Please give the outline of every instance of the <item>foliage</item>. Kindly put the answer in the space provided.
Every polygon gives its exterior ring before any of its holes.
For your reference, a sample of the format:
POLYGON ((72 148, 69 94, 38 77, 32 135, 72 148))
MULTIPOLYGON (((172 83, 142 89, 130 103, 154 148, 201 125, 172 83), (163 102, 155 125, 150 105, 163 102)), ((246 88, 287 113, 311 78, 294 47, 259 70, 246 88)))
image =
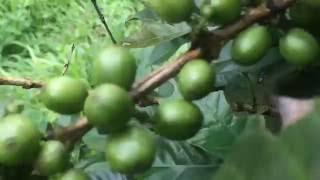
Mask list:
MULTIPOLYGON (((204 58, 211 62, 210 66, 216 74, 216 80, 207 82, 215 82, 215 92, 205 92, 206 97, 192 102, 200 108, 204 118, 202 126, 195 136, 185 141, 177 141, 169 140, 154 133, 157 150, 152 167, 148 171, 137 174, 121 174, 112 170, 106 159, 105 154, 108 138, 113 138, 102 128, 94 128, 84 135, 81 140, 70 149, 71 162, 70 167, 82 169, 93 179, 132 180, 161 180, 234 179, 239 180, 262 179, 318 179, 319 175, 316 171, 319 167, 319 145, 317 141, 319 124, 319 115, 316 111, 304 117, 297 123, 280 131, 278 127, 281 123, 279 115, 274 116, 270 97, 297 94, 301 97, 314 97, 320 92, 312 78, 318 77, 318 62, 314 62, 315 56, 319 57, 319 31, 302 23, 295 24, 294 16, 287 15, 285 11, 263 22, 268 37, 254 37, 266 44, 258 58, 254 58, 251 66, 242 66, 236 63, 232 55, 234 46, 233 35, 223 46, 217 57, 204 58), (308 50, 312 52, 312 64, 308 63, 302 67, 290 64, 279 48, 279 38, 285 37, 287 30, 298 26, 311 34, 314 49, 297 48, 304 51, 296 56, 291 52, 290 57, 309 56, 308 50)), ((97 55, 108 46, 112 45, 112 41, 102 25, 90 0, 75 0, 71 1, 57 0, 3 0, 0 7, 0 75, 4 77, 19 77, 47 82, 54 77, 61 75, 67 66, 67 76, 87 81, 90 86, 95 85, 93 63, 97 55)), ((113 35, 120 45, 130 48, 130 53, 134 55, 137 65, 136 80, 142 79, 161 66, 173 62, 195 45, 193 41, 201 33, 221 28, 221 24, 237 21, 239 8, 228 20, 218 20, 211 22, 199 15, 203 13, 196 9, 189 18, 183 17, 188 22, 170 23, 162 20, 155 11, 143 2, 138 0, 101 0, 97 2, 105 17, 113 35)), ((4 116, 13 111, 7 111, 14 104, 24 105, 19 110, 36 124, 44 136, 51 129, 59 130, 75 123, 84 113, 61 115, 46 108, 41 101, 40 91, 36 89, 27 90, 17 87, 2 86, 0 90, 0 114, 4 116)), ((158 87, 149 94, 162 104, 169 99, 182 99, 176 80, 172 78, 158 87)), ((146 107, 138 107, 133 123, 140 123, 153 130, 153 118, 157 111, 157 104, 146 107)), ((22 177, 30 172, 30 167, 6 167, 0 165, 0 178, 17 178, 17 172, 22 177)), ((205 0, 195 0, 198 10, 205 0)), ((248 43, 244 42, 237 45, 245 50, 248 43)), ((262 2, 253 2, 241 3, 253 6, 262 2)), ((205 1, 208 9, 213 1, 205 1)), ((253 38, 246 32, 246 39, 253 38)), ((260 45, 250 44, 251 48, 260 45)), ((308 0, 304 6, 310 6, 308 0)), ((242 11, 248 10, 247 5, 242 11)), ((247 55, 256 53, 251 51, 247 55)), ((276 110, 281 112, 281 107, 276 110)), ((259 36, 258 32, 253 36, 259 36)))

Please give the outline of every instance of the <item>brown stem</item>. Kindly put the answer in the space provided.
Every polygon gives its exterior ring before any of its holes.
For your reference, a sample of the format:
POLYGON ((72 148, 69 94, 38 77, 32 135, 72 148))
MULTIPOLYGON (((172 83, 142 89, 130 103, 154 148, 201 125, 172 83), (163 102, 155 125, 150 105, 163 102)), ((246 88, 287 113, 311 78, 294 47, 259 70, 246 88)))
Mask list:
POLYGON ((133 86, 133 89, 136 89, 137 88, 149 80, 153 77, 162 72, 165 68, 165 66, 163 66, 159 68, 152 72, 146 77, 144 79, 140 81, 135 82, 133 86))
POLYGON ((267 3, 260 6, 259 7, 250 9, 241 19, 234 23, 222 29, 216 30, 212 32, 213 35, 218 37, 222 39, 228 39, 232 38, 241 31, 245 29, 249 26, 264 19, 276 14, 286 9, 296 2, 296 0, 269 0, 267 3))
POLYGON ((241 19, 233 24, 229 25, 222 29, 216 30, 212 32, 213 35, 221 38, 222 39, 229 39, 231 38, 249 26, 253 24, 259 20, 261 20, 271 15, 271 10, 262 5, 262 6, 248 10, 248 13, 244 15, 241 19))
POLYGON ((83 117, 82 118, 78 120, 75 124, 71 126, 55 132, 50 136, 47 138, 52 139, 57 139, 66 144, 71 146, 78 141, 80 137, 81 137, 89 131, 92 127, 88 122, 87 118, 83 117))
POLYGON ((117 44, 117 42, 112 33, 106 21, 104 16, 101 11, 98 5, 96 0, 91 0, 92 3, 98 15, 100 20, 104 26, 107 31, 107 32, 109 35, 113 43, 113 44, 117 44))
POLYGON ((172 77, 174 77, 180 70, 183 66, 185 64, 191 60, 192 60, 201 56, 201 49, 196 49, 188 52, 179 57, 177 60, 169 64, 165 65, 162 71, 147 77, 146 80, 137 87, 132 89, 130 93, 133 98, 136 102, 142 97, 146 95, 160 85, 165 82, 172 77))
POLYGON ((21 86, 22 88, 29 89, 36 88, 40 88, 44 85, 40 82, 36 81, 27 79, 23 79, 8 77, 0 77, 0 85, 4 85, 17 86, 21 86))

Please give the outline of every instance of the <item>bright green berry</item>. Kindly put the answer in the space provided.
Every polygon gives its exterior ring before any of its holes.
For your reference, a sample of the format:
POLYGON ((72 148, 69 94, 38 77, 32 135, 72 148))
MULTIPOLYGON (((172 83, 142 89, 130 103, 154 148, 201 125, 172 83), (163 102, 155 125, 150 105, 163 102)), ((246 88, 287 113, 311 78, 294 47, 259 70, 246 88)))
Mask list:
POLYGON ((264 57, 271 46, 272 44, 272 38, 270 33, 266 27, 257 25, 255 25, 241 32, 235 39, 232 45, 231 53, 233 60, 237 63, 241 65, 252 65, 256 63, 264 57))
POLYGON ((181 93, 185 99, 190 100, 195 100, 200 99, 207 95, 213 90, 215 81, 215 72, 208 62, 204 60, 198 59, 200 60, 194 60, 188 63, 183 67, 178 75, 178 86, 181 93))
POLYGON ((46 84, 42 90, 42 100, 46 106, 48 108, 56 112, 63 114, 72 114, 80 112, 83 108, 84 102, 88 94, 88 88, 86 84, 81 80, 65 76, 60 76, 62 77, 57 77, 52 79, 46 84))
POLYGON ((99 86, 91 92, 87 99, 85 103, 84 110, 85 115, 87 116, 88 120, 92 125, 105 129, 109 131, 117 131, 125 127, 127 123, 130 119, 134 111, 134 104, 132 100, 127 91, 126 91, 118 86, 111 84, 104 84, 99 86))
POLYGON ((155 145, 155 141, 151 134, 146 130, 140 127, 128 127, 127 129, 121 132, 110 135, 107 141, 106 154, 106 159, 111 168, 116 171, 123 173, 128 174, 140 173, 145 171, 151 167, 153 162, 155 158, 156 149, 155 145))
POLYGON ((319 45, 317 41, 313 36, 313 35, 309 33, 302 29, 296 28, 291 30, 290 30, 285 37, 283 37, 280 41, 280 52, 286 61, 293 64, 300 66, 302 66, 310 64, 317 60, 317 59, 319 55, 320 49, 319 45))
POLYGON ((0 164, 10 166, 25 164, 30 164, 36 157, 40 149, 40 133, 36 126, 27 118, 19 114, 13 114, 15 115, 10 115, 0 120, 0 164))
POLYGON ((241 11, 241 1, 239 0, 211 0, 208 4, 204 4, 201 11, 203 15, 211 21, 217 24, 221 25, 225 25, 231 23, 235 21, 240 17, 241 11))
POLYGON ((135 79, 136 71, 137 68, 135 59, 128 49, 123 47, 117 46, 112 46, 105 49, 99 54, 97 58, 94 62, 92 70, 94 83, 96 85, 100 85, 105 83, 109 83, 117 85, 127 90, 130 89, 135 79))
POLYGON ((183 21, 185 21, 189 19, 195 7, 194 0, 146 0, 147 4, 164 20, 170 23, 177 23, 183 21))
POLYGON ((194 136, 200 129, 203 121, 203 117, 202 113, 198 107, 190 102, 183 100, 172 100, 163 103, 159 105, 157 112, 155 116, 155 127, 156 131, 159 135, 167 138, 173 140, 185 140, 190 138, 194 136))
POLYGON ((38 156, 35 166, 37 171, 42 175, 47 175, 45 176, 53 175, 57 173, 62 172, 66 167, 68 163, 68 153, 65 147, 61 142, 52 140, 43 143, 42 146, 40 153, 38 156))

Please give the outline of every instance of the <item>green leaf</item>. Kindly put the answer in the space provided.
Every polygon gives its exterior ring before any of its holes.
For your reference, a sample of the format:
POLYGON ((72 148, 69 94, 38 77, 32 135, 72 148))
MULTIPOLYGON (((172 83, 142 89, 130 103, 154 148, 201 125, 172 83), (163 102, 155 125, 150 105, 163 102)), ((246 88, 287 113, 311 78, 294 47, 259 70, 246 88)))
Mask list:
POLYGON ((206 179, 210 179, 215 172, 217 168, 212 166, 213 167, 207 166, 209 167, 203 166, 194 167, 182 166, 175 166, 177 167, 165 168, 160 167, 158 168, 154 168, 149 172, 140 177, 137 178, 137 180, 165 180, 163 179, 172 180, 195 180, 206 179))
POLYGON ((128 178, 124 175, 122 175, 119 173, 111 171, 107 164, 108 163, 103 162, 100 162, 93 164, 87 167, 86 167, 85 171, 89 174, 92 180, 128 180, 128 178))
POLYGON ((93 129, 87 133, 86 134, 82 139, 85 144, 91 149, 98 152, 104 152, 106 149, 106 145, 107 137, 108 136, 99 134, 96 128, 93 129))
POLYGON ((157 20, 158 18, 154 11, 152 9, 148 8, 144 8, 144 9, 136 13, 134 16, 130 17, 130 19, 128 21, 136 20, 147 21, 157 20))
POLYGON ((235 64, 232 60, 230 56, 230 51, 231 45, 227 44, 224 48, 220 55, 220 60, 215 63, 215 68, 217 73, 216 86, 219 87, 224 87, 225 91, 225 95, 227 99, 230 104, 235 103, 245 104, 252 105, 256 100, 256 104, 261 105, 265 105, 269 103, 268 97, 272 94, 275 88, 277 80, 281 77, 288 75, 288 73, 295 69, 294 67, 288 65, 283 61, 278 48, 272 48, 263 58, 260 62, 252 66, 242 66, 235 64))
POLYGON ((232 149, 232 153, 228 157, 217 173, 214 178, 216 180, 267 180, 271 179, 280 180, 306 180, 308 179, 298 160, 289 153, 287 149, 277 137, 275 137, 262 126, 261 126, 259 122, 264 121, 263 116, 257 116, 256 119, 252 119, 249 121, 257 121, 259 123, 252 122, 249 123, 244 133, 241 135, 232 149))
POLYGON ((239 117, 234 116, 226 100, 222 91, 212 93, 206 98, 196 102, 197 105, 199 106, 203 113, 205 118, 205 122, 203 128, 190 140, 190 142, 199 146, 209 152, 218 156, 223 157, 228 153, 237 136, 240 134, 245 124, 246 120, 239 117))
POLYGON ((175 39, 171 40, 173 41, 167 41, 159 44, 155 46, 149 59, 150 61, 150 65, 156 64, 160 64, 169 59, 179 48, 182 44, 186 43, 187 42, 183 39, 179 38, 175 39))
POLYGON ((314 112, 300 120, 295 124, 290 126, 282 132, 280 137, 282 141, 287 147, 290 152, 300 161, 303 167, 314 180, 316 180, 320 178, 317 168, 318 170, 320 166, 320 143, 319 138, 320 134, 319 130, 320 126, 320 122, 319 120, 320 116, 318 112, 314 112))
POLYGON ((189 180, 206 179, 212 175, 216 170, 219 165, 220 161, 219 159, 209 154, 200 148, 185 142, 179 142, 167 140, 162 138, 158 138, 157 145, 158 149, 157 156, 152 168, 147 172, 141 175, 137 176, 137 179, 142 180, 160 180, 164 179, 177 180, 189 180))
POLYGON ((172 82, 168 81, 167 82, 161 85, 156 92, 157 92, 157 95, 161 97, 167 97, 171 96, 174 92, 175 90, 175 86, 172 82))
POLYGON ((157 157, 154 163, 153 167, 169 167, 177 165, 206 165, 214 163, 215 165, 217 159, 198 147, 193 145, 186 142, 180 142, 167 140, 162 138, 158 138, 157 145, 158 149, 157 153, 157 157))
POLYGON ((122 41, 121 44, 128 47, 135 48, 141 48, 157 44, 162 42, 169 41, 187 34, 191 32, 191 28, 186 23, 182 23, 173 25, 168 24, 164 24, 157 22, 146 22, 148 23, 143 23, 142 26, 141 31, 137 33, 122 41))

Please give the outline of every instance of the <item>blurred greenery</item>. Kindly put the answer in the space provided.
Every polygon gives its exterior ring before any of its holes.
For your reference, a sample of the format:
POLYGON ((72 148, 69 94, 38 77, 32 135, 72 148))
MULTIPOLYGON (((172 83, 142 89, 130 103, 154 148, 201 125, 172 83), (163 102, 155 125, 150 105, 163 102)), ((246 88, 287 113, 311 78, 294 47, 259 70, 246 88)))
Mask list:
MULTIPOLYGON (((97 14, 89 0, 77 0, 73 1, 55 0, 3 0, 0 6, 0 27, 1 25, 0 34, 0 75, 4 76, 28 78, 38 80, 45 81, 50 78, 61 74, 65 63, 70 61, 71 65, 67 74, 73 77, 86 79, 90 81, 90 65, 96 53, 103 48, 111 44, 110 38, 99 20, 97 14), (72 46, 76 46, 72 54, 72 46)), ((144 7, 141 2, 134 0, 103 0, 98 1, 117 40, 127 37, 139 30, 139 22, 135 21, 128 23, 127 20, 144 7)), ((38 90, 32 90, 28 91, 13 87, 0 87, 0 101, 5 104, 16 99, 22 100, 26 106, 25 112, 39 121, 47 121, 51 122, 57 119, 58 115, 47 110, 39 103, 36 97, 38 90)))

